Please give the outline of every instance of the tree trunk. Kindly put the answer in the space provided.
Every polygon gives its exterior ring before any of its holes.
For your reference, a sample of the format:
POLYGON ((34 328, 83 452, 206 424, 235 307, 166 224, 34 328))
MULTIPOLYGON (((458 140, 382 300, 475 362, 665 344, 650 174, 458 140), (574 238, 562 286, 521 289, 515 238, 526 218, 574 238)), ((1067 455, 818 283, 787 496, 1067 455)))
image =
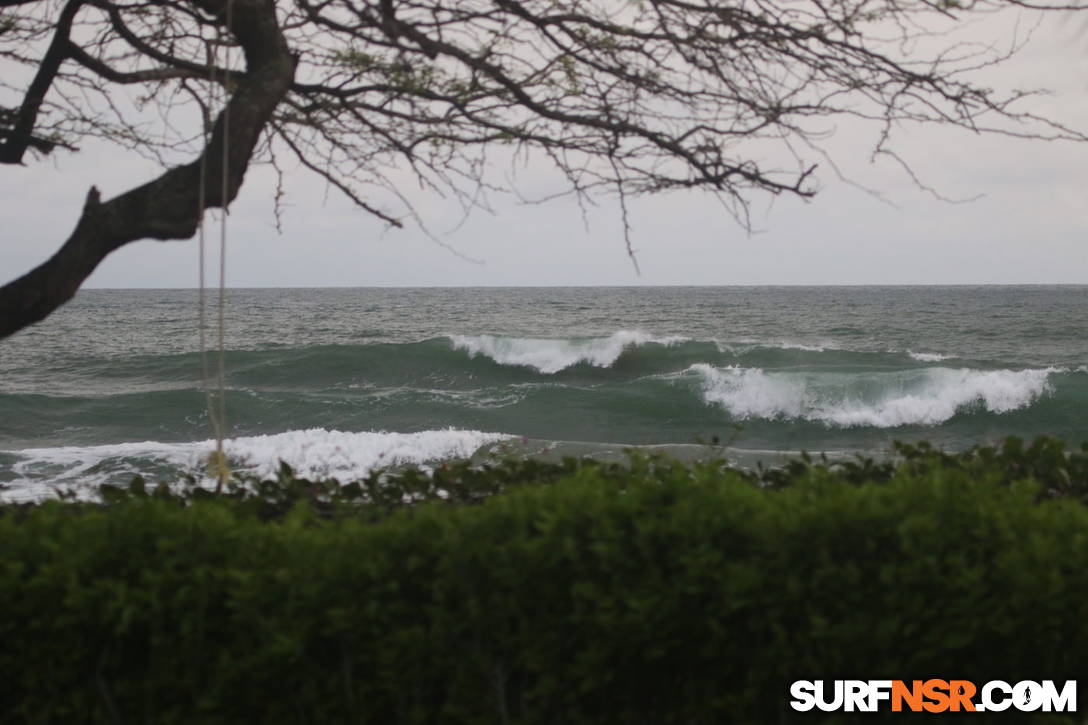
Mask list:
POLYGON ((199 226, 202 209, 227 206, 237 195, 259 136, 293 81, 295 64, 276 17, 274 0, 194 0, 193 4, 227 22, 244 51, 247 71, 216 122, 210 140, 200 156, 189 164, 171 169, 155 179, 106 202, 100 202, 98 190, 92 187, 75 230, 56 254, 42 265, 0 288, 0 339, 43 319, 71 298, 104 257, 125 244, 142 239, 174 240, 191 238, 199 226), (202 168, 205 176, 203 185, 200 178, 202 168))

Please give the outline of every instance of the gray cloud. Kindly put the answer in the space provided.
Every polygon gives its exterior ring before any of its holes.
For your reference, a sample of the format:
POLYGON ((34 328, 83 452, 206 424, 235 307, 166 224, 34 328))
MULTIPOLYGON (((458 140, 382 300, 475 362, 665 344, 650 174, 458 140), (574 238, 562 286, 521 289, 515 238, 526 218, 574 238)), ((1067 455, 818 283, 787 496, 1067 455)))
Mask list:
MULTIPOLYGON (((837 179, 829 167, 821 170, 823 190, 814 201, 754 199, 754 235, 749 236, 712 198, 679 194, 632 202, 634 240, 643 274, 638 278, 625 254, 618 208, 608 198, 589 212, 589 231, 584 228, 581 210, 570 199, 525 206, 513 198, 494 198, 495 215, 477 212, 455 232, 443 233, 459 222, 457 207, 434 198, 415 197, 426 220, 444 242, 484 264, 468 262, 439 247, 416 228, 386 231, 382 224, 349 206, 312 177, 291 173, 283 235, 273 228, 272 201, 273 179, 266 169, 253 169, 229 219, 229 285, 244 286, 733 284, 1068 283, 1088 283, 1087 144, 1029 142, 936 129, 907 129, 898 146, 925 182, 951 197, 985 196, 965 205, 938 201, 918 189, 890 162, 869 165, 864 131, 842 128, 830 148, 848 175, 887 196, 893 207, 837 179)), ((17 276, 50 256, 74 225, 88 187, 95 183, 109 197, 156 174, 154 165, 105 145, 88 143, 83 152, 0 172, 0 195, 5 201, 5 239, 0 249, 0 282, 17 276)), ((1050 86, 1060 93, 1036 101, 1037 109, 1083 127, 1088 123, 1088 49, 1065 29, 1048 25, 1028 49, 996 77, 1011 86, 1050 86)), ((196 242, 139 242, 112 255, 89 280, 88 287, 192 287, 198 278, 196 242)), ((550 175, 532 165, 521 176, 527 191, 549 189, 550 175)))

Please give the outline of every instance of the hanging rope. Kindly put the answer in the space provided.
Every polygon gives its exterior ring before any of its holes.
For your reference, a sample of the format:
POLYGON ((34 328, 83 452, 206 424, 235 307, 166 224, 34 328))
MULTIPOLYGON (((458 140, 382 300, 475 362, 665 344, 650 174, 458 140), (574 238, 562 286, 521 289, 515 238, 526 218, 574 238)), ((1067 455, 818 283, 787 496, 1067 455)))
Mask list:
MULTIPOLYGON (((223 142, 221 166, 218 300, 217 305, 217 357, 215 395, 210 384, 211 376, 207 345, 206 238, 204 219, 206 208, 205 200, 207 189, 207 152, 201 155, 199 189, 199 223, 198 227, 199 249, 199 340, 201 357, 202 381, 208 416, 216 440, 216 449, 209 455, 207 469, 216 478, 216 493, 230 480, 231 473, 224 449, 226 422, 225 383, 225 290, 227 231, 227 202, 229 191, 229 90, 224 90, 221 116, 223 125, 223 142)), ((218 47, 224 44, 222 26, 218 26, 216 38, 210 45, 209 58, 209 86, 216 89, 215 69, 218 65, 218 47)), ((206 113, 204 124, 204 148, 208 149, 211 136, 210 113, 206 113)), ((231 27, 233 0, 228 0, 226 10, 226 27, 231 27)), ((228 79, 224 70, 223 87, 227 85, 228 79)))

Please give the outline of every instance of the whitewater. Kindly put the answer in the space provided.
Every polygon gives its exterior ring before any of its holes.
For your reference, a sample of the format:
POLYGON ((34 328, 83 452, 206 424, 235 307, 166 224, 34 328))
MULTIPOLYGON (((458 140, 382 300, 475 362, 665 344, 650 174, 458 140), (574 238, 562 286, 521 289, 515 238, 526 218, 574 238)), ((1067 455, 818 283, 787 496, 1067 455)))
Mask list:
MULTIPOLYGON (((1075 444, 1088 438, 1087 287, 965 287, 961 288, 636 288, 357 290, 234 290, 228 294, 227 400, 230 434, 226 450, 236 471, 272 476, 282 460, 305 476, 351 480, 384 468, 470 458, 514 442, 519 453, 615 455, 634 445, 691 456, 701 448, 750 461, 804 450, 881 456, 895 440, 927 440, 953 450, 1010 436, 1058 435, 1075 444)), ((202 466, 211 447, 195 325, 195 292, 187 290, 94 290, 83 292, 49 321, 0 343, 0 498, 23 500, 125 482, 138 473, 153 480, 204 479, 202 466)))

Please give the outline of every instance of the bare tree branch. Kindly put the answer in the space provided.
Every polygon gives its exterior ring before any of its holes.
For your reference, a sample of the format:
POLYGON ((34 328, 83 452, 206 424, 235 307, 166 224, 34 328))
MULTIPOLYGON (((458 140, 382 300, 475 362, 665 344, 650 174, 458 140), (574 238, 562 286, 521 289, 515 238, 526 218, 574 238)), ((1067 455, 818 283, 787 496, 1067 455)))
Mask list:
POLYGON ((42 319, 69 299, 102 259, 121 246, 139 239, 188 239, 195 233, 203 208, 227 206, 237 195, 259 136, 292 81, 295 64, 277 20, 273 3, 266 0, 203 0, 197 3, 202 9, 225 19, 226 3, 232 3, 232 24, 230 29, 244 50, 248 73, 220 115, 202 157, 168 171, 156 179, 107 202, 101 202, 98 191, 92 187, 74 232, 51 259, 22 277, 0 288, 0 338, 42 319), (218 181, 225 177, 228 183, 225 191, 218 181), (204 170, 206 183, 200 184, 200 170, 204 170), (199 188, 205 188, 205 198, 199 198, 199 188), (225 131, 229 115, 229 137, 225 131), (224 150, 228 167, 224 170, 224 150))
POLYGON ((572 195, 583 205, 598 193, 618 199, 625 246, 634 259, 629 200, 638 194, 699 190, 715 196, 742 227, 749 224, 748 201, 760 193, 811 198, 818 190, 817 168, 840 169, 824 143, 841 121, 872 128, 871 158, 888 158, 922 189, 929 189, 896 146, 901 131, 921 123, 1034 140, 1087 141, 1085 132, 1034 112, 1035 91, 991 89, 977 75, 1008 60, 1022 48, 1027 35, 986 38, 956 34, 964 24, 993 12, 1056 13, 1085 9, 1085 2, 1038 3, 1021 0, 740 0, 374 0, 168 0, 153 3, 106 0, 69 0, 62 4, 0 0, 0 62, 24 68, 33 78, 25 88, 0 76, 0 160, 19 164, 28 148, 43 152, 90 138, 104 139, 161 162, 168 170, 156 180, 104 203, 92 192, 75 232, 51 261, 0 289, 0 338, 44 316, 69 297, 107 253, 136 238, 181 239, 192 235, 202 207, 229 204, 249 163, 275 164, 277 222, 284 185, 293 180, 281 162, 291 158, 361 210, 393 227, 412 220, 437 242, 412 202, 409 186, 450 199, 464 212, 492 209, 490 197, 508 192, 522 200, 515 174, 495 174, 493 159, 532 159, 554 165, 559 186, 533 195, 540 200, 572 195), (215 190, 222 144, 230 146, 230 191, 224 199, 215 190), (229 94, 229 143, 222 112, 216 119, 210 144, 203 139, 215 115, 211 97, 229 94), (132 111, 128 99, 162 118, 157 127, 132 111), (219 37, 230 6, 235 9, 230 38, 219 37), (199 199, 201 158, 207 165, 206 198, 199 199))
POLYGON ((0 148, 0 163, 13 164, 21 163, 27 148, 31 146, 47 151, 56 145, 34 137, 33 132, 42 103, 62 63, 66 57, 73 21, 84 0, 68 0, 60 14, 52 42, 40 64, 38 72, 28 89, 10 130, 6 134, 6 141, 0 148))

